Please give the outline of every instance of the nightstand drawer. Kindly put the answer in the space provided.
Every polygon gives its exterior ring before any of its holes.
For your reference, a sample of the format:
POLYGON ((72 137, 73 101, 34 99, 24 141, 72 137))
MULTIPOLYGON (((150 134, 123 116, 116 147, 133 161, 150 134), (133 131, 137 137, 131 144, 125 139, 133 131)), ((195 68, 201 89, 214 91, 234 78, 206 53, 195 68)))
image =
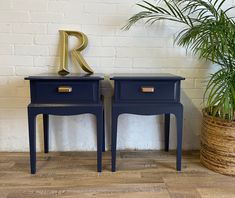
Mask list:
POLYGON ((116 95, 116 99, 121 102, 177 102, 179 99, 179 88, 178 90, 179 85, 179 81, 170 81, 172 80, 167 81, 145 80, 117 80, 115 86, 117 90, 115 93, 116 95))
POLYGON ((31 95, 32 103, 54 103, 69 104, 74 103, 72 104, 83 103, 95 103, 99 101, 99 80, 83 81, 61 80, 60 81, 54 80, 33 80, 35 81, 31 81, 31 95))

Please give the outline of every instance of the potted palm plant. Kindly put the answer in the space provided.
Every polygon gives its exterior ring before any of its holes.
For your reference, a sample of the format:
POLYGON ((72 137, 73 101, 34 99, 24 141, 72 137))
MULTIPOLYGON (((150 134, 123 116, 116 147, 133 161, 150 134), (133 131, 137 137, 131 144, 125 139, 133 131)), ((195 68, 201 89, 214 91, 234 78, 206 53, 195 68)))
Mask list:
POLYGON ((219 67, 218 71, 211 74, 207 84, 204 96, 205 106, 203 110, 203 118, 201 138, 201 156, 200 154, 201 163, 210 169, 223 174, 235 175, 235 22, 231 11, 234 11, 234 7, 229 7, 225 9, 225 0, 166 0, 161 0, 156 3, 151 3, 147 1, 136 4, 144 10, 130 18, 124 29, 127 30, 138 21, 144 19, 146 23, 153 24, 160 20, 168 20, 183 24, 184 26, 181 31, 177 33, 175 40, 177 45, 185 47, 192 52, 200 59, 208 60, 219 67))

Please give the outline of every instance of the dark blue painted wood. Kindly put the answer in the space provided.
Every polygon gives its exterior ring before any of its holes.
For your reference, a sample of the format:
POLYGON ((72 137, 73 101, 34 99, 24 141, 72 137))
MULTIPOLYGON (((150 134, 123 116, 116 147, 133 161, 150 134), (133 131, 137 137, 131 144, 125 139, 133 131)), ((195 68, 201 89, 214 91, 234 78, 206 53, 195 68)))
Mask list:
POLYGON ((98 112, 94 115, 96 115, 97 129, 97 171, 100 172, 102 171, 102 158, 103 142, 104 131, 103 128, 104 128, 103 123, 103 107, 102 109, 97 111, 98 112))
POLYGON ((137 73, 120 73, 118 74, 111 74, 110 77, 111 80, 165 80, 186 80, 183 77, 167 73, 141 73, 143 74, 137 73))
POLYGON ((144 115, 150 115, 165 114, 165 150, 168 151, 169 149, 169 137, 170 115, 171 114, 175 115, 176 119, 177 129, 177 147, 176 164, 176 168, 179 172, 181 169, 182 135, 183 113, 183 106, 180 102, 180 81, 185 79, 181 77, 169 74, 147 74, 143 75, 137 74, 132 75, 132 74, 115 74, 110 76, 114 83, 115 87, 113 100, 112 107, 112 171, 115 172, 116 170, 116 155, 117 133, 117 128, 118 116, 124 113, 128 113, 144 115), (140 93, 139 88, 142 86, 150 86, 155 88, 156 93, 140 93))
POLYGON ((43 122, 44 138, 44 152, 47 153, 49 152, 49 115, 47 114, 43 114, 43 122))
POLYGON ((42 76, 31 76, 24 79, 30 80, 31 102, 28 106, 28 117, 29 133, 30 155, 31 173, 34 174, 36 173, 36 115, 43 114, 44 142, 44 150, 46 154, 49 150, 49 115, 74 115, 88 113, 94 114, 96 116, 97 128, 97 171, 100 172, 102 171, 102 151, 105 146, 102 141, 105 139, 103 115, 104 111, 100 93, 100 82, 103 78, 102 75, 90 75, 68 76, 64 77, 56 75, 46 75, 42 76), (63 92, 61 95, 57 93, 57 86, 72 86, 73 90, 73 94, 67 94, 63 95, 63 92))
POLYGON ((160 102, 162 103, 177 102, 179 101, 179 96, 178 91, 176 91, 180 85, 180 82, 176 80, 147 80, 149 79, 142 80, 144 79, 140 80, 131 79, 129 80, 115 80, 115 102, 127 102, 144 103, 149 102, 153 103, 160 102), (141 91, 141 87, 152 87, 156 90, 152 93, 142 93, 141 91))
POLYGON ((61 81, 55 80, 48 80, 42 79, 44 80, 31 80, 30 82, 31 102, 34 103, 46 103, 46 104, 50 103, 54 104, 57 103, 61 103, 65 104, 66 103, 70 104, 83 103, 87 104, 88 103, 96 103, 100 101, 100 99, 99 80, 88 80, 84 81, 80 80, 59 80, 61 81), (62 86, 67 86, 72 88, 72 92, 70 93, 60 93, 58 92, 58 88, 62 86))
POLYGON ((31 80, 29 81, 38 80, 55 80, 59 81, 64 80, 73 80, 71 81, 77 80, 75 81, 80 80, 84 81, 89 80, 103 80, 104 78, 104 74, 70 74, 65 76, 61 76, 57 74, 53 73, 49 74, 42 74, 33 76, 29 76, 24 79, 27 80, 31 80))
POLYGON ((169 139, 170 125, 170 114, 165 114, 165 128, 164 126, 165 134, 165 151, 169 151, 169 139))
POLYGON ((105 113, 103 110, 103 145, 102 143, 103 147, 102 145, 102 151, 105 152, 105 113))
POLYGON ((35 174, 36 172, 36 116, 33 112, 28 109, 28 122, 29 134, 29 138, 30 154, 30 162, 31 170, 31 174, 35 174))
POLYGON ((177 171, 181 171, 181 161, 182 155, 181 157, 182 151, 182 139, 183 123, 183 109, 179 109, 176 113, 175 115, 176 119, 177 133, 177 154, 176 167, 177 171))

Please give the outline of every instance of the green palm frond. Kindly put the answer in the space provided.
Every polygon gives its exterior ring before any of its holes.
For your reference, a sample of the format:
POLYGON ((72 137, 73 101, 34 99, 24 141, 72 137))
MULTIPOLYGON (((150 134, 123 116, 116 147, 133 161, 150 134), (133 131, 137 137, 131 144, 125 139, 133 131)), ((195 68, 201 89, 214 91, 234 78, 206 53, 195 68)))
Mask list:
POLYGON ((234 116, 235 100, 235 71, 231 72, 230 72, 225 68, 223 68, 211 75, 211 78, 208 84, 206 89, 206 93, 208 93, 207 105, 209 112, 212 116, 218 116, 224 119, 233 120, 234 116))
POLYGON ((144 10, 131 17, 126 25, 123 29, 127 30, 137 22, 143 19, 146 24, 152 24, 161 20, 168 20, 183 24, 186 26, 177 34, 175 41, 178 45, 186 48, 202 59, 210 60, 213 63, 218 63, 221 67, 219 71, 212 75, 207 87, 206 92, 208 95, 207 106, 213 116, 219 116, 225 119, 231 120, 234 119, 235 103, 235 59, 235 25, 234 16, 228 16, 227 13, 235 8, 235 6, 230 7, 225 10, 221 9, 224 6, 225 0, 165 0, 161 0, 157 3, 153 4, 145 0, 142 3, 136 4, 144 10), (160 3, 163 3, 161 7, 160 3))

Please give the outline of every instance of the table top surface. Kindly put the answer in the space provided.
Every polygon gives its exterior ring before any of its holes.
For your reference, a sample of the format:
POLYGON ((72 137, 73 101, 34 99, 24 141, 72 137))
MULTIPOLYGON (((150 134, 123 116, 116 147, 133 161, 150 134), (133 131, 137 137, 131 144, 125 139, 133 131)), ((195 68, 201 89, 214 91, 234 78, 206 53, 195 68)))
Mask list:
MULTIPOLYGON (((185 80, 185 78, 183 77, 167 73, 115 73, 109 75, 111 80, 147 80, 185 80)), ((63 76, 56 73, 48 73, 44 74, 34 75, 26 77, 25 76, 25 80, 103 80, 105 75, 100 73, 90 74, 80 73, 74 74, 70 74, 63 76)))
POLYGON ((185 78, 180 76, 175 75, 168 73, 113 73, 115 74, 111 74, 110 77, 111 80, 145 80, 143 79, 152 80, 185 80, 185 78))
POLYGON ((96 74, 98 73, 92 74, 83 74, 85 73, 70 74, 63 76, 56 73, 48 73, 46 74, 42 74, 31 76, 26 77, 23 79, 28 80, 103 80, 104 78, 104 74, 96 74))

